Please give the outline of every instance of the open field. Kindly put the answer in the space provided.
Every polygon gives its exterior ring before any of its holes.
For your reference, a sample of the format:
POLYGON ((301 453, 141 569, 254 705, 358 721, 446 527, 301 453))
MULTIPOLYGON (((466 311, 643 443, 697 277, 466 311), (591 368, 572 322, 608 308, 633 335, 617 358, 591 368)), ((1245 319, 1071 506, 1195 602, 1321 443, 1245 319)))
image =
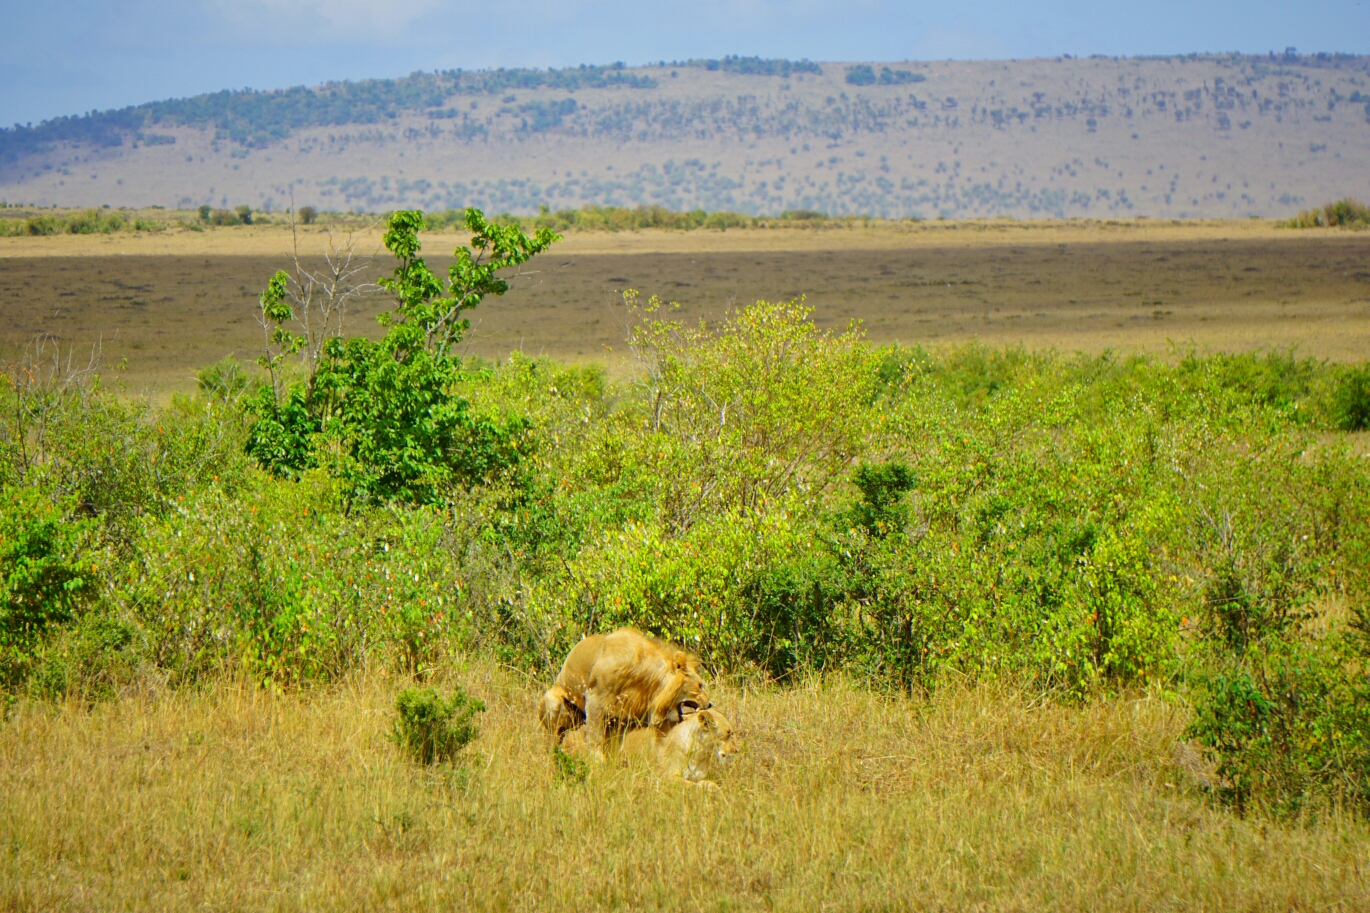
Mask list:
MULTIPOLYGON (((687 316, 715 317, 732 304, 805 295, 820 326, 838 327, 860 319, 872 341, 937 346, 971 340, 1039 349, 1168 353, 1172 348, 1225 351, 1294 347, 1300 354, 1353 362, 1370 357, 1370 233, 1279 229, 1259 221, 1194 223, 1098 222, 877 223, 838 228, 572 234, 518 277, 510 294, 475 311, 468 352, 494 359, 516 348, 572 361, 618 362, 624 355, 621 290, 631 288, 680 302, 687 316)), ((107 367, 128 360, 125 381, 131 389, 187 390, 197 368, 230 353, 249 361, 260 349, 261 331, 254 321, 257 294, 273 271, 289 264, 289 233, 278 226, 253 226, 204 232, 0 239, 0 299, 5 302, 0 344, 8 358, 39 334, 51 334, 63 346, 101 343, 107 367)), ((358 234, 358 250, 378 254, 373 275, 387 274, 391 263, 375 232, 358 234)), ((432 264, 445 269, 448 259, 435 254, 460 242, 461 235, 428 234, 432 264)), ((357 312, 353 331, 370 332, 380 298, 357 312)), ((300 236, 303 253, 322 252, 326 238, 315 230, 300 236)))
POLYGON ((534 689, 498 667, 479 662, 444 671, 489 703, 478 738, 457 770, 411 766, 386 739, 394 694, 403 683, 375 671, 314 692, 285 695, 225 682, 196 693, 145 692, 95 707, 22 705, 0 733, 0 906, 6 909, 625 909, 1352 910, 1369 906, 1365 824, 1334 815, 1282 822, 1238 816, 1206 805, 1174 749, 1183 716, 1172 703, 1136 695, 1074 708, 1029 699, 1007 687, 948 687, 928 699, 886 698, 838 680, 781 690, 722 684, 714 697, 740 730, 744 752, 713 795, 616 765, 594 769, 584 784, 560 782, 533 717, 534 689))

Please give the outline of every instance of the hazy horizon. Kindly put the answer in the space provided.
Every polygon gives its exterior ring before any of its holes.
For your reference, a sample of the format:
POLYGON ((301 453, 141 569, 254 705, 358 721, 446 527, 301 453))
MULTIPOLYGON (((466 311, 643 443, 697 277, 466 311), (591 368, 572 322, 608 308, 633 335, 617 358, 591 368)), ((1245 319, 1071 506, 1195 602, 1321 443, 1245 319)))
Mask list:
POLYGON ((250 0, 134 1, 115 8, 88 0, 56 0, 40 7, 24 6, 7 12, 11 44, 0 71, 8 90, 0 100, 0 124, 26 123, 226 89, 263 89, 405 75, 416 70, 575 66, 623 60, 630 65, 735 54, 821 61, 1017 59, 1069 55, 1143 56, 1171 54, 1283 51, 1292 45, 1302 53, 1370 53, 1370 9, 1365 1, 1327 0, 1298 4, 1218 2, 1201 7, 1169 1, 1123 10, 1060 0, 1027 8, 998 0, 946 5, 865 0, 763 0, 658 4, 532 1, 517 8, 517 25, 479 23, 491 8, 464 0, 413 0, 398 11, 357 0, 250 0))

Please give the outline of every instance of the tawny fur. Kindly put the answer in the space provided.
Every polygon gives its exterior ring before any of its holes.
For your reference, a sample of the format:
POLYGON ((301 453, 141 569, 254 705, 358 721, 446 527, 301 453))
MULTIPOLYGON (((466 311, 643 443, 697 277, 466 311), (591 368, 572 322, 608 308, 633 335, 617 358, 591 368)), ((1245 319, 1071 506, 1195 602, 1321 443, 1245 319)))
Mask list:
POLYGON ((698 658, 683 649, 630 628, 624 628, 604 636, 590 669, 584 695, 587 746, 592 753, 601 755, 606 733, 617 726, 627 730, 639 727, 664 728, 679 722, 691 709, 700 710, 710 707, 708 695, 698 672, 698 658))
POLYGON ((605 635, 596 634, 584 637, 569 653, 552 687, 545 692, 539 705, 538 713, 540 722, 553 741, 559 741, 564 733, 581 725, 585 719, 585 692, 591 669, 599 654, 599 647, 605 639, 605 635))
POLYGON ((645 757, 652 763, 660 776, 667 777, 678 776, 691 783, 701 783, 711 778, 718 768, 727 764, 738 751, 730 721, 717 709, 706 709, 686 717, 683 721, 664 732, 649 728, 631 730, 623 736, 621 750, 622 755, 645 757))

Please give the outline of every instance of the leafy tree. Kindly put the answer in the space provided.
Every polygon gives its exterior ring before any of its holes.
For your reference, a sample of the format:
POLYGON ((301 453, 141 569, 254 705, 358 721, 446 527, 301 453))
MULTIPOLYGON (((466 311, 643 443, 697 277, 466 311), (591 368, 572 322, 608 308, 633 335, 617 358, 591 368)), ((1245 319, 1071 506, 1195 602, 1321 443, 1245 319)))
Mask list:
POLYGON ((313 224, 317 217, 317 213, 314 207, 306 205, 298 208, 298 215, 301 222, 306 225, 313 224))
POLYGON ((251 406, 258 417, 248 447, 262 464, 283 475, 321 464, 347 482, 350 499, 425 503, 438 500, 447 485, 480 483, 519 463, 525 420, 513 415, 478 416, 454 389, 462 377, 460 361, 450 353, 470 326, 463 315, 489 295, 501 296, 510 288, 498 271, 520 265, 560 238, 545 228, 528 237, 519 227, 489 223, 479 210, 468 209, 465 222, 473 234, 471 245, 457 248, 447 282, 433 273, 421 256, 419 234, 425 223, 421 211, 398 211, 390 216, 383 242, 399 262, 392 276, 379 283, 394 294, 397 305, 378 319, 388 328, 384 339, 328 337, 306 383, 285 390, 281 382, 283 360, 305 348, 306 341, 283 326, 295 316, 287 298, 288 274, 277 272, 260 298, 265 325, 271 327, 264 364, 274 382, 251 406))

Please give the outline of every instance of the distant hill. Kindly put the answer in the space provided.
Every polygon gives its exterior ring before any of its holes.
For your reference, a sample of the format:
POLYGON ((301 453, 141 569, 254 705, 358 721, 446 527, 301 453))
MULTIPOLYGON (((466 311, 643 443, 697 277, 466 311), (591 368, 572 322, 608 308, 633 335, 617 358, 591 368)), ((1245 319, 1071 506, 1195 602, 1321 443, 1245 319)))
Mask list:
POLYGON ((646 204, 763 214, 798 209, 891 216, 1273 217, 1344 195, 1370 195, 1370 56, 1202 55, 1162 58, 1061 58, 1012 61, 819 63, 745 57, 545 70, 445 71, 273 91, 228 91, 0 129, 0 196, 12 202, 70 205, 247 205, 273 210, 295 202, 334 210, 480 206, 493 211, 646 204))

